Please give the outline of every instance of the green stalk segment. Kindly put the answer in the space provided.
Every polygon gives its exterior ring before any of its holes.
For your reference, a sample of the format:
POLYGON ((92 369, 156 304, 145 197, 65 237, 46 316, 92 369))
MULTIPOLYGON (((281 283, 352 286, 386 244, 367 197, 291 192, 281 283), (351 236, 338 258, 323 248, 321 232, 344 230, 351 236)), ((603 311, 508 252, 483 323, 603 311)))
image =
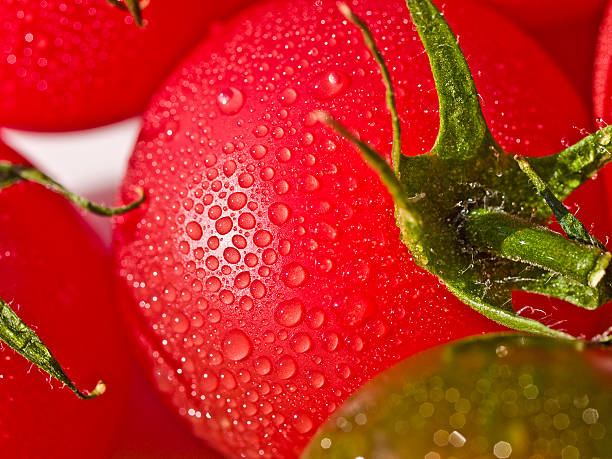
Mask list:
POLYGON ((556 273, 589 287, 596 288, 604 276, 612 256, 609 252, 598 247, 573 241, 545 228, 537 226, 502 212, 484 209, 473 210, 466 218, 464 230, 468 241, 474 246, 503 258, 525 263, 543 268, 552 273, 556 273))
POLYGON ((0 299, 0 339, 18 353, 37 366, 47 372, 53 377, 64 384, 76 394, 80 399, 92 399, 104 393, 106 389, 105 384, 100 380, 92 392, 81 392, 66 374, 58 362, 53 356, 49 350, 32 329, 25 324, 9 306, 7 303, 0 299))

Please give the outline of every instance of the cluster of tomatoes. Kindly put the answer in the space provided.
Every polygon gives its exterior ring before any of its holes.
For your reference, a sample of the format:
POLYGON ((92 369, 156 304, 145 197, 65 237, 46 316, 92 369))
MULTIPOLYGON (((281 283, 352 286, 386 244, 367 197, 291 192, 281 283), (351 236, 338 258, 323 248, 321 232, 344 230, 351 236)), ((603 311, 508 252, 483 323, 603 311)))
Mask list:
MULTIPOLYGON (((144 205, 114 220, 113 263, 77 211, 61 197, 35 184, 22 182, 1 190, 0 295, 44 341, 80 387, 93 387, 102 376, 110 390, 96 400, 80 401, 7 347, 0 349, 0 451, 11 457, 109 457, 122 427, 131 359, 127 348, 135 347, 158 392, 200 438, 232 457, 297 457, 322 423, 359 387, 390 366, 419 351, 462 337, 504 329, 455 299, 436 278, 418 268, 400 240, 388 191, 349 144, 315 119, 314 109, 330 112, 372 146, 388 154, 392 136, 380 72, 358 31, 339 13, 334 0, 263 1, 238 12, 248 1, 151 0, 143 10, 144 24, 140 29, 129 14, 101 0, 4 0, 0 7, 0 126, 51 131, 92 127, 144 112, 144 123, 121 190, 121 200, 132 201, 136 187, 146 192, 144 205), (183 55, 204 36, 204 40, 183 59, 183 55), (211 22, 237 15, 211 27, 211 22)), ((486 1, 449 0, 438 2, 467 57, 491 132, 502 146, 525 155, 551 154, 596 127, 595 119, 612 120, 612 6, 605 15, 605 1, 486 1)), ((402 0, 354 0, 349 6, 368 23, 389 67, 402 125, 403 152, 412 156, 430 150, 438 131, 437 97, 426 54, 402 0)), ((612 325, 610 307, 588 312, 550 301, 548 308, 531 314, 585 339, 604 332, 612 325)), ((611 229, 602 208, 607 180, 585 184, 575 198, 583 222, 603 241, 611 229)), ((22 164, 24 159, 2 144, 0 159, 22 164)))

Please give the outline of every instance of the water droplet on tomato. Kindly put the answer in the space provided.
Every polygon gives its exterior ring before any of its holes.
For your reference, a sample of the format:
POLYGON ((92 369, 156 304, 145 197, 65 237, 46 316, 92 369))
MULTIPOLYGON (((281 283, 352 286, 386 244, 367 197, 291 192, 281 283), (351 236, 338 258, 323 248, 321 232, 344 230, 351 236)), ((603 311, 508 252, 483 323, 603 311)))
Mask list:
POLYGON ((301 178, 299 185, 299 189, 304 192, 308 193, 312 193, 320 188, 320 182, 315 176, 310 174, 306 174, 301 178))
POLYGON ((323 100, 334 98, 342 93, 350 84, 350 80, 348 76, 339 70, 329 70, 319 75, 314 79, 312 93, 315 98, 323 100))
POLYGON ((313 388, 319 388, 321 387, 325 384, 326 380, 325 376, 321 373, 317 371, 313 371, 310 375, 310 382, 313 388))
POLYGON ((252 346, 250 340, 244 332, 238 329, 234 329, 229 331, 225 337, 222 345, 223 349, 223 353, 226 358, 236 361, 244 359, 250 354, 252 346))
POLYGON ((256 232, 255 233, 253 237, 253 241, 255 245, 262 248, 267 246, 271 243, 272 239, 272 235, 269 231, 265 230, 260 230, 256 232))
POLYGON ((374 309, 371 302, 361 294, 351 294, 339 296, 335 299, 333 305, 336 311, 336 315, 341 324, 345 327, 351 328, 359 326, 367 317, 371 315, 374 309))
POLYGON ((270 221, 274 224, 279 226, 284 224, 289 219, 290 215, 290 209, 285 203, 276 202, 271 204, 268 210, 268 214, 270 221))
POLYGON ((251 150, 251 156, 255 159, 261 159, 265 156, 267 152, 267 148, 263 145, 259 144, 254 146, 251 150))
POLYGON ((204 372, 200 383, 200 387, 202 391, 206 392, 210 392, 215 390, 218 386, 218 379, 216 375, 212 371, 208 370, 209 371, 204 372))
POLYGON ((219 234, 224 235, 228 233, 232 230, 233 224, 231 218, 226 216, 217 220, 215 224, 215 228, 219 234))
POLYGON ((240 192, 236 192, 229 195, 228 200, 228 207, 232 210, 238 210, 245 206, 247 201, 247 197, 244 193, 240 192))
POLYGON ((249 286, 249 285, 251 281, 250 273, 248 271, 244 271, 239 273, 236 277, 234 282, 234 286, 239 289, 243 289, 249 286))
POLYGON ((238 224, 241 228, 246 229, 250 229, 254 228, 256 224, 256 220, 252 213, 247 212, 243 212, 238 218, 238 224))
POLYGON ((228 87, 220 92, 217 97, 217 104, 221 112, 226 115, 232 115, 236 114, 240 111, 244 104, 244 95, 239 89, 232 87, 228 87))
POLYGON ((291 357, 287 356, 283 356, 278 360, 277 370, 277 374, 280 379, 290 379, 296 374, 297 370, 297 365, 295 361, 291 357))
POLYGON ((201 239, 203 232, 201 227, 200 224, 194 221, 190 221, 186 226, 186 232, 189 237, 193 240, 197 240, 201 239))
POLYGON ((228 248, 224 249, 223 256, 224 258, 228 263, 235 264, 239 262, 241 257, 240 252, 236 249, 232 247, 226 247, 228 248))
POLYGON ((298 94, 296 90, 292 88, 288 88, 282 91, 280 99, 283 104, 287 106, 294 104, 298 97, 298 94))
POLYGON ((281 274, 281 278, 286 285, 293 288, 299 287, 303 285, 309 279, 309 274, 307 270, 300 264, 296 262, 292 262, 284 267, 283 271, 281 274))
POLYGON ((304 333, 297 333, 292 339, 291 346, 295 353, 304 353, 310 350, 312 347, 313 342, 309 335, 304 333))
POLYGON ((266 375, 270 373, 272 366, 271 361, 266 357, 260 357, 255 360, 253 364, 255 369, 255 372, 260 375, 266 375))
POLYGON ((184 315, 180 313, 176 313, 172 320, 172 326, 173 330, 177 333, 184 333, 188 330, 190 325, 189 321, 184 315))
POLYGON ((297 325, 302 321, 304 314, 304 304, 300 300, 295 298, 279 303, 275 311, 275 320, 281 325, 288 327, 293 327, 297 325))
POLYGON ((292 153, 290 149, 286 147, 282 147, 277 151, 276 155, 277 159, 281 162, 286 162, 290 161, 292 157, 292 153))
POLYGON ((313 427, 313 422, 311 418, 307 415, 303 413, 299 413, 293 416, 293 425, 298 432, 302 434, 305 434, 311 431, 313 427))

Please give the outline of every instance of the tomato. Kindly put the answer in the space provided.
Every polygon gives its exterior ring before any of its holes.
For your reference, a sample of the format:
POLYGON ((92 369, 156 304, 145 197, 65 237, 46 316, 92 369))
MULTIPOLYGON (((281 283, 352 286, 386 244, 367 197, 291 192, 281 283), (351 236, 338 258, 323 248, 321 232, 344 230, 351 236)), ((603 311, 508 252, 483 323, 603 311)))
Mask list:
MULTIPOLYGON (((133 330, 158 388, 197 434, 229 457, 295 457, 323 420, 355 390, 379 372, 417 351, 457 338, 501 329, 456 300, 435 278, 417 268, 399 237, 389 193, 353 148, 330 129, 315 122, 313 109, 329 111, 368 143, 388 154, 391 142, 390 122, 379 72, 358 31, 339 14, 334 1, 271 2, 249 11, 207 40, 179 67, 152 101, 124 182, 127 200, 134 186, 143 186, 149 199, 140 209, 115 219, 114 250, 133 330)), ((547 55, 507 20, 469 2, 450 2, 444 10, 471 64, 486 116, 497 139, 509 150, 531 154, 553 153, 561 148, 561 139, 575 140, 589 118, 578 96, 547 55)), ((428 61, 402 1, 355 1, 354 9, 370 26, 390 68, 403 128, 403 152, 415 156, 431 147, 437 132, 436 96, 428 61)), ((569 322, 557 326, 590 336, 610 326, 603 309, 589 314, 575 308, 548 308, 547 324, 565 317, 569 322), (571 322, 584 315, 586 323, 571 322)))
POLYGON ((542 0, 478 0, 483 3, 498 11, 522 27, 546 49, 568 75, 584 99, 590 103, 592 91, 591 79, 593 74, 593 62, 597 33, 607 0, 587 0, 577 3, 572 1, 542 0))
POLYGON ((590 363, 593 358, 611 359, 609 349, 547 338, 504 335, 466 340, 426 351, 388 370, 366 385, 329 419, 309 445, 303 458, 392 457, 423 457, 427 459, 489 457, 605 457, 612 448, 612 441, 608 433, 612 427, 612 396, 609 390, 611 379, 590 363))
POLYGON ((25 0, 7 0, 0 3, 1 34, 0 63, 0 125, 34 130, 60 130, 86 128, 114 121, 137 114, 143 110, 155 88, 171 69, 176 62, 203 34, 211 21, 231 12, 246 4, 247 0, 231 0, 219 2, 153 0, 143 11, 146 26, 138 28, 128 13, 109 5, 106 0, 46 0, 38 3, 25 0))
MULTIPOLYGON (((0 261, 0 295, 37 334, 49 348, 79 388, 92 390, 100 378, 107 384, 107 393, 93 400, 83 400, 5 345, 0 346, 0 449, 5 457, 51 458, 107 457, 120 430, 130 380, 124 342, 125 333, 117 313, 108 254, 81 216, 62 197, 35 184, 22 182, 1 190, 0 261)), ((24 160, 4 144, 0 144, 0 159, 21 164, 24 160)))

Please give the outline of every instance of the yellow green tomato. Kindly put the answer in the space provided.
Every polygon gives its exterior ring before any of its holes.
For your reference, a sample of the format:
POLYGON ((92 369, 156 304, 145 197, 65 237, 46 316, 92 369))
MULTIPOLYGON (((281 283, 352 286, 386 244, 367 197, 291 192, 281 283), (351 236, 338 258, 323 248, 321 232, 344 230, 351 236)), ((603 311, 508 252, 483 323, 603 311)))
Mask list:
POLYGON ((343 405, 320 429, 303 454, 303 458, 428 459, 448 459, 455 458, 484 459, 524 458, 535 459, 612 458, 612 351, 601 345, 539 337, 507 334, 468 339, 426 351, 393 367, 372 380, 343 405))

